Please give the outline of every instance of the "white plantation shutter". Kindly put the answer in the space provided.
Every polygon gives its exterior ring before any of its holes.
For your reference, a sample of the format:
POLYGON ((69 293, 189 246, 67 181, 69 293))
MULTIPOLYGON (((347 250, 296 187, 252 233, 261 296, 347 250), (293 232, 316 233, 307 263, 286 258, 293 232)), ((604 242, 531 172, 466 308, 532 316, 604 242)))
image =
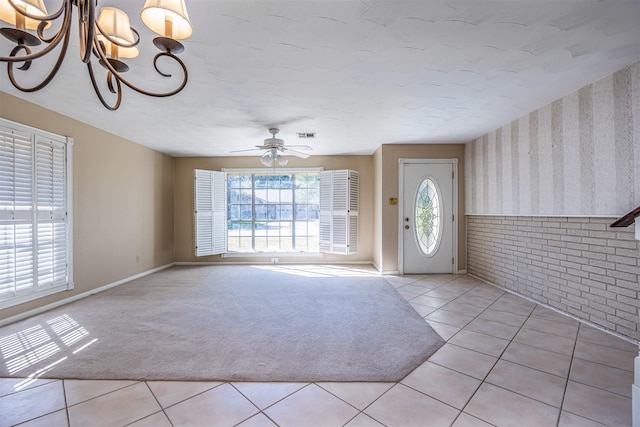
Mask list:
POLYGON ((227 249, 227 196, 226 173, 214 171, 195 169, 194 174, 194 239, 196 256, 204 256, 224 253, 227 249))
POLYGON ((359 174, 354 171, 349 171, 348 181, 349 183, 349 200, 348 213, 349 217, 348 240, 349 253, 358 253, 358 224, 359 202, 359 174))
POLYGON ((65 173, 65 144, 42 138, 36 136, 36 149, 37 183, 36 191, 37 205, 37 220, 36 224, 38 244, 38 258, 37 271, 39 288, 48 288, 57 286, 64 283, 66 279, 66 218, 65 173))
POLYGON ((359 192, 359 177, 358 172, 350 170, 336 170, 334 171, 324 171, 320 173, 320 251, 329 253, 352 254, 357 252, 359 192))
POLYGON ((71 139, 41 131, 0 119, 0 309, 73 287, 71 261, 71 222, 68 214, 70 206, 70 151, 71 139))
POLYGON ((332 227, 332 203, 333 181, 333 171, 324 171, 320 173, 320 189, 319 234, 319 248, 320 252, 331 252, 332 248, 332 235, 331 231, 332 227))

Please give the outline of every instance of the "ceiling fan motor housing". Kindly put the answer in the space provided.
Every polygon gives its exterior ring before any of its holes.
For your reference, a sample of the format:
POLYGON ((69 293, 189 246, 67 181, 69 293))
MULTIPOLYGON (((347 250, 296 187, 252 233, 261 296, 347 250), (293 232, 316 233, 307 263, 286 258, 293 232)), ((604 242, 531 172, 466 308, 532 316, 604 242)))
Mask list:
POLYGON ((272 137, 264 140, 264 145, 273 147, 274 148, 279 148, 283 147, 284 144, 284 140, 275 137, 275 135, 279 132, 279 128, 270 128, 269 131, 272 135, 272 137))

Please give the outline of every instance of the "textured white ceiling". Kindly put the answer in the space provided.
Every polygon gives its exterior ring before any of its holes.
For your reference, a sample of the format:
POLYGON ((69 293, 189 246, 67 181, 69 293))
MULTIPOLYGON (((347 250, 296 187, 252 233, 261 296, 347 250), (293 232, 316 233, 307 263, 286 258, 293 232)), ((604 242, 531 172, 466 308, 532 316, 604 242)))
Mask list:
MULTIPOLYGON (((189 69, 189 83, 183 92, 170 98, 150 98, 125 88, 122 108, 115 112, 106 111, 95 97, 84 65, 79 60, 75 36, 60 73, 46 89, 29 95, 14 90, 1 70, 0 89, 133 141, 174 156, 226 156, 232 150, 251 148, 269 136, 267 129, 277 125, 286 144, 311 144, 314 154, 370 154, 384 143, 465 143, 640 59, 640 0, 505 0, 501 1, 383 0, 256 0, 208 1, 186 0, 194 30, 193 36, 184 42, 186 49, 180 56, 189 69), (315 140, 298 141, 296 132, 317 132, 315 140)), ((105 4, 124 8, 143 38, 140 57, 130 60, 127 78, 145 88, 167 88, 165 79, 157 76, 151 64, 153 34, 138 20, 143 1, 113 0, 105 4)), ((47 68, 36 62, 21 80, 30 81, 39 69, 42 74, 47 68)), ((0 40, 0 55, 6 55, 12 46, 0 40)), ((46 0, 50 12, 61 2, 46 0)), ((12 106, 1 105, 0 112, 12 106)))

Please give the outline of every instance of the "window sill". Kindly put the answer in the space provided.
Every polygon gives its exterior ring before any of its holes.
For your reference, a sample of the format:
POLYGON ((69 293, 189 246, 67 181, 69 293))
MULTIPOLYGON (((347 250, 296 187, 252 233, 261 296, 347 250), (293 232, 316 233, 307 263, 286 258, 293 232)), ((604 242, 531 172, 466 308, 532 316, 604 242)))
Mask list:
POLYGON ((259 258, 257 257, 266 258, 283 258, 306 257, 321 257, 325 254, 318 252, 229 252, 221 254, 221 258, 259 258))

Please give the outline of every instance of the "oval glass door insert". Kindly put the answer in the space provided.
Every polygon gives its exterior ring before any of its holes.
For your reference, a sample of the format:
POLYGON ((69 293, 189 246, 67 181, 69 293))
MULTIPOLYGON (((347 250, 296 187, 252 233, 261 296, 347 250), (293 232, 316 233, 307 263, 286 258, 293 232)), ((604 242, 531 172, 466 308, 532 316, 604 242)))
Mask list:
POLYGON ((431 178, 425 178, 420 184, 416 195, 415 210, 415 224, 414 228, 419 247, 423 254, 427 256, 433 255, 438 247, 441 235, 441 211, 440 196, 435 183, 431 178))

